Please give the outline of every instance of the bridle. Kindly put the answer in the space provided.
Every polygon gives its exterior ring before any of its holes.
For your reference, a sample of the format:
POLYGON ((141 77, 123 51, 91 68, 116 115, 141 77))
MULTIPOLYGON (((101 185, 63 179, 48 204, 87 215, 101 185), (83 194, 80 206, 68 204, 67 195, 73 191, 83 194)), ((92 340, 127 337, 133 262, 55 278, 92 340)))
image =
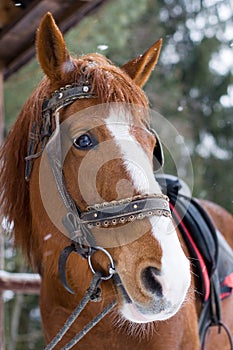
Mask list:
MULTIPOLYGON (((54 92, 51 97, 44 100, 42 106, 42 126, 39 133, 39 138, 36 133, 37 125, 33 123, 29 137, 28 155, 26 156, 25 179, 29 181, 32 169, 34 159, 39 158, 44 150, 46 151, 58 192, 66 209, 66 215, 62 218, 62 222, 69 235, 71 244, 62 251, 59 260, 59 275, 64 286, 69 292, 73 293, 66 281, 66 263, 69 256, 73 251, 88 259, 89 266, 94 275, 97 274, 92 265, 91 258, 96 251, 101 251, 106 254, 110 262, 109 271, 107 276, 102 275, 100 280, 110 279, 114 275, 116 284, 121 288, 123 294, 127 295, 116 271, 113 259, 106 249, 97 246, 96 242, 91 230, 100 227, 105 228, 128 223, 136 220, 140 220, 153 215, 171 217, 168 197, 162 194, 144 195, 139 195, 132 197, 110 202, 106 202, 89 206, 85 212, 81 211, 67 190, 65 184, 63 176, 61 154, 60 125, 59 111, 77 100, 85 98, 95 98, 91 85, 87 82, 80 84, 67 85, 54 92), (40 144, 40 151, 37 150, 40 144)), ((162 162, 163 157, 160 143, 158 140, 159 147, 158 162, 162 162)))
MULTIPOLYGON (((41 149, 37 152, 38 144, 38 135, 35 134, 36 127, 33 123, 29 138, 28 154, 26 158, 25 177, 29 182, 33 164, 33 160, 41 156, 42 152, 46 150, 58 192, 66 209, 66 215, 62 218, 62 222, 68 233, 72 243, 69 249, 62 253, 59 266, 60 274, 63 283, 66 288, 71 291, 67 285, 64 272, 67 259, 71 252, 75 251, 84 257, 90 256, 96 248, 96 243, 91 230, 94 227, 107 227, 119 225, 152 216, 171 216, 168 197, 162 194, 144 195, 139 195, 132 197, 110 202, 106 202, 89 206, 86 211, 82 212, 68 192, 65 185, 63 176, 61 154, 60 125, 59 111, 77 100, 85 98, 95 98, 91 85, 87 82, 79 84, 67 85, 54 92, 51 97, 44 99, 42 106, 42 126, 39 135, 39 141, 41 145, 41 149)), ((162 155, 158 155, 159 161, 162 159, 162 155)))
POLYGON ((139 195, 132 197, 110 202, 106 202, 89 206, 86 211, 82 212, 66 189, 63 177, 61 155, 58 153, 61 152, 61 144, 59 132, 60 128, 59 111, 79 99, 96 97, 92 91, 91 85, 87 84, 79 85, 67 85, 54 92, 51 97, 44 100, 42 106, 42 126, 40 132, 39 138, 41 145, 41 151, 35 152, 38 145, 38 137, 35 133, 36 126, 32 124, 32 128, 29 139, 28 154, 26 158, 25 177, 27 181, 29 181, 34 158, 39 158, 45 148, 48 156, 58 191, 67 211, 67 215, 63 219, 63 223, 67 230, 71 240, 85 246, 93 246, 94 242, 90 229, 94 227, 107 227, 122 224, 154 215, 161 216, 171 216, 168 197, 162 194, 144 195, 139 195))

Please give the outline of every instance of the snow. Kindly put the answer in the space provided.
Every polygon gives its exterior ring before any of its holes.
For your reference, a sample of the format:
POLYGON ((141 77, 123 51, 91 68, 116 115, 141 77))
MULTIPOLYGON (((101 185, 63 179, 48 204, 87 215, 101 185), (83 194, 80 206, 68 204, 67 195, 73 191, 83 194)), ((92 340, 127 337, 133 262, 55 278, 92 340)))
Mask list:
POLYGON ((203 133, 201 136, 201 141, 199 145, 197 146, 196 150, 199 155, 204 158, 209 158, 210 156, 214 156, 215 158, 222 159, 230 159, 232 156, 231 152, 228 151, 219 147, 216 143, 215 139, 214 138, 211 134, 207 133, 203 133))

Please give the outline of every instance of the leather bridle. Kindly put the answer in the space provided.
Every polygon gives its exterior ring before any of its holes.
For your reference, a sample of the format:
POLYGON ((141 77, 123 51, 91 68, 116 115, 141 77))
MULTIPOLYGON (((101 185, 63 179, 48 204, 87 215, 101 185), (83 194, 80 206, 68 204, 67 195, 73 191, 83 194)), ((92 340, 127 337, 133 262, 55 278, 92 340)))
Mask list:
MULTIPOLYGON (((104 227, 103 228, 118 226, 126 224, 135 220, 140 220, 153 215, 171 217, 168 197, 162 194, 144 195, 139 195, 115 201, 96 204, 88 207, 86 211, 81 211, 77 204, 68 192, 65 185, 62 168, 60 130, 60 123, 59 110, 79 99, 96 97, 92 91, 91 85, 86 82, 81 84, 68 85, 54 92, 51 97, 44 100, 42 106, 42 125, 38 136, 36 132, 37 128, 35 121, 32 126, 29 138, 28 154, 26 158, 25 175, 26 181, 29 181, 33 165, 33 161, 41 156, 44 150, 46 151, 56 186, 58 192, 66 209, 66 215, 62 218, 62 222, 68 233, 71 241, 70 245, 63 249, 59 258, 58 267, 59 274, 61 281, 66 289, 71 293, 74 293, 67 283, 66 276, 66 265, 69 255, 73 252, 77 253, 88 260, 89 266, 95 278, 99 272, 94 270, 92 263, 92 258, 96 251, 100 251, 108 257, 109 261, 109 269, 107 275, 101 272, 98 281, 106 280, 113 277, 115 285, 121 292, 127 302, 131 301, 126 291, 116 270, 113 259, 108 251, 102 247, 97 246, 95 239, 92 233, 92 228, 104 227)), ((163 155, 161 145, 157 137, 157 149, 154 153, 155 157, 157 151, 157 164, 162 164, 163 160, 163 155)), ((46 349, 53 349, 55 345, 61 338, 59 333, 46 349)), ((112 309, 116 303, 115 301, 109 306, 108 311, 101 312, 101 317, 112 309)), ((90 323, 92 328, 96 323, 90 323)), ((60 330, 66 332, 68 328, 60 330)), ((81 332, 83 336, 86 332, 81 332)))
MULTIPOLYGON (((68 85, 54 92, 51 97, 44 100, 42 107, 42 126, 40 131, 39 140, 41 148, 38 152, 38 137, 35 133, 36 126, 33 123, 29 140, 28 155, 26 158, 25 179, 29 181, 34 158, 39 158, 45 148, 49 161, 58 192, 66 209, 66 215, 62 218, 62 222, 68 233, 74 248, 70 253, 74 250, 83 256, 90 256, 90 251, 96 247, 95 239, 91 231, 92 227, 110 227, 118 225, 122 225, 126 223, 152 216, 171 216, 168 200, 168 197, 162 194, 144 195, 140 195, 111 202, 105 202, 88 207, 86 211, 81 211, 67 190, 63 176, 61 153, 60 126, 59 110, 81 98, 95 98, 90 84, 85 83, 80 85, 68 85)), ((65 269, 67 257, 67 253, 63 255, 61 271, 65 269)), ((67 284, 62 273, 63 283, 68 290, 67 284)))

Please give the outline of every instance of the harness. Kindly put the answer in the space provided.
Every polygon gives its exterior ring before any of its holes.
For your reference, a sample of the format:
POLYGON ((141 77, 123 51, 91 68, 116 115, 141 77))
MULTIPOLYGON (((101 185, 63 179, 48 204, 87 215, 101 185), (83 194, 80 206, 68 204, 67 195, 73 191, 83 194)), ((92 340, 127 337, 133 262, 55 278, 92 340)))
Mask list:
POLYGON ((159 183, 163 192, 167 194, 170 200, 170 207, 172 212, 172 216, 176 223, 189 250, 195 272, 198 289, 202 302, 202 308, 199 320, 199 331, 200 341, 203 350, 205 349, 205 343, 207 332, 210 327, 218 326, 219 333, 223 327, 228 337, 231 350, 233 350, 233 343, 231 335, 226 325, 222 322, 221 315, 221 301, 233 293, 233 251, 221 235, 216 229, 208 214, 200 204, 194 199, 182 193, 182 185, 178 178, 170 175, 161 176, 157 174, 156 179, 159 183))

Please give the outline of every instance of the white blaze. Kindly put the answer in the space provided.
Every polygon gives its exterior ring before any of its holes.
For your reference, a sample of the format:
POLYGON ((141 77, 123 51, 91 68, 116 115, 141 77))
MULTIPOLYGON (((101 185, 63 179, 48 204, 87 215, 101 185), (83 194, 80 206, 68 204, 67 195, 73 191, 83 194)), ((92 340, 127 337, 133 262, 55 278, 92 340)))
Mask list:
MULTIPOLYGON (((175 307, 172 312, 165 315, 163 313, 155 315, 146 316, 147 322, 154 320, 161 320, 171 317, 178 309, 184 300, 190 283, 189 263, 183 252, 174 227, 170 218, 154 216, 150 220, 152 228, 152 233, 155 238, 160 244, 163 252, 162 256, 161 277, 158 277, 163 288, 163 294, 166 299, 172 303, 175 307)), ((133 183, 134 188, 141 194, 157 194, 161 193, 161 189, 155 179, 152 167, 148 157, 139 142, 130 133, 130 117, 123 109, 117 112, 113 108, 109 116, 106 120, 106 125, 120 151, 122 160, 126 170, 133 183)), ((123 308, 123 313, 125 317, 133 321, 130 309, 130 305, 126 304, 123 308)), ((139 317, 133 322, 146 322, 139 317)))
POLYGON ((108 129, 114 138, 115 143, 119 147, 122 157, 123 162, 128 173, 132 180, 134 187, 139 193, 146 194, 150 194, 161 193, 161 190, 158 184, 155 180, 151 165, 147 155, 140 144, 137 141, 130 133, 130 125, 128 121, 130 118, 123 109, 120 109, 120 113, 113 109, 112 109, 109 116, 106 120, 106 124, 108 129))

